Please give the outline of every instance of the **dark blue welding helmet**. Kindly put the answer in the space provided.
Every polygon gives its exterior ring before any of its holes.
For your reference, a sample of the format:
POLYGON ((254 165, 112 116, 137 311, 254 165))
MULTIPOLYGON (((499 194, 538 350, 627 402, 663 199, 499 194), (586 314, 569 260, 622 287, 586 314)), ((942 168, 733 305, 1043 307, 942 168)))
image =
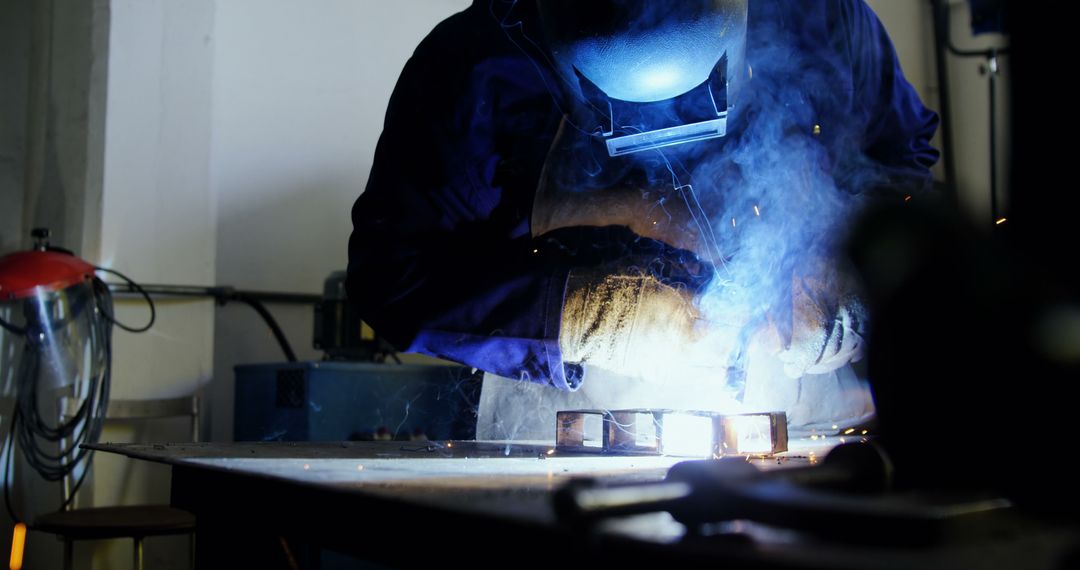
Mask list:
POLYGON ((741 85, 750 77, 745 61, 747 0, 537 0, 546 45, 574 103, 571 113, 575 123, 604 139, 609 156, 619 156, 644 150, 725 136, 729 115, 735 108, 741 85))

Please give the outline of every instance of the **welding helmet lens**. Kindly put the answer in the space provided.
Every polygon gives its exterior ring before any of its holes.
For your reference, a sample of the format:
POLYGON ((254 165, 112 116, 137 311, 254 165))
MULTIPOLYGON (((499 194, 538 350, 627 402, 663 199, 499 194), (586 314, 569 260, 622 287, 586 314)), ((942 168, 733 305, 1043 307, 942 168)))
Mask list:
POLYGON ((736 102, 741 84, 747 77, 745 61, 747 0, 684 0, 677 2, 647 2, 640 0, 538 0, 538 6, 546 44, 573 100, 571 113, 576 124, 605 140, 609 156, 616 156, 648 149, 725 136, 729 114, 736 102))

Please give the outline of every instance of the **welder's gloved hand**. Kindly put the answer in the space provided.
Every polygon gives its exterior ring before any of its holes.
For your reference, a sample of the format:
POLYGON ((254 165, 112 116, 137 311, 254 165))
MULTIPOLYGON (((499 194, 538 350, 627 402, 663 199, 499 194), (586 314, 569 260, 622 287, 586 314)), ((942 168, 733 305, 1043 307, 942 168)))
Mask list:
POLYGON ((680 279, 674 285, 663 282, 656 274, 639 268, 620 274, 605 274, 595 271, 572 273, 568 282, 559 341, 564 361, 587 364, 626 376, 643 377, 655 376, 653 368, 678 359, 681 351, 695 343, 703 334, 701 317, 694 303, 692 293, 680 279))
POLYGON ((581 226, 555 230, 536 239, 537 251, 543 256, 576 268, 575 274, 579 279, 589 275, 595 280, 611 275, 639 277, 646 276, 655 279, 658 283, 693 295, 703 290, 714 276, 714 267, 691 251, 674 247, 658 240, 640 236, 624 226, 607 226, 601 227, 581 226))
POLYGON ((865 343, 864 339, 867 314, 865 307, 855 294, 848 291, 831 291, 818 280, 807 278, 795 278, 792 299, 793 307, 791 339, 789 346, 778 355, 787 376, 797 378, 807 374, 825 374, 862 359, 865 343))

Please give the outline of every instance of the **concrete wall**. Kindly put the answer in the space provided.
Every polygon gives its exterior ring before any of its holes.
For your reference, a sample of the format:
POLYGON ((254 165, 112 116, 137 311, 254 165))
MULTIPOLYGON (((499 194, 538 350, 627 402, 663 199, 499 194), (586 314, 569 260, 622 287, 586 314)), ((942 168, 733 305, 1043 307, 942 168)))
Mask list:
POLYGON ((31 44, 32 11, 30 2, 0 2, 0 75, 3 79, 0 83, 0 255, 19 249, 21 245, 25 177, 27 117, 26 118, 31 44))

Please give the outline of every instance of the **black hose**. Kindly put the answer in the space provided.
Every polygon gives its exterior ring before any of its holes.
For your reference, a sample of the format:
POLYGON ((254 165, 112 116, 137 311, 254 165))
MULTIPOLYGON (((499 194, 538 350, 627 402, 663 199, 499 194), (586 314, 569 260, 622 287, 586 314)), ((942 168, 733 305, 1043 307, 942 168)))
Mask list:
POLYGON ((290 344, 279 325, 271 314, 261 302, 243 293, 234 293, 231 299, 247 305, 256 311, 270 329, 282 350, 288 362, 296 362, 297 358, 290 344))
POLYGON ((114 275, 124 280, 131 289, 139 293, 146 301, 150 310, 150 317, 149 321, 145 326, 136 328, 128 326, 116 320, 110 312, 103 312, 105 318, 122 329, 129 332, 138 333, 144 332, 150 329, 156 321, 156 310, 155 305, 149 294, 138 284, 120 272, 112 269, 100 267, 95 267, 95 270, 100 271, 114 275))
POLYGON ((314 305, 322 299, 316 295, 274 292, 244 291, 225 286, 212 287, 180 285, 143 285, 136 291, 130 282, 126 284, 108 284, 116 292, 137 292, 144 295, 161 295, 212 298, 218 304, 223 306, 230 302, 241 302, 255 310, 269 328, 283 353, 289 362, 297 361, 295 353, 283 331, 264 303, 269 302, 314 305))

